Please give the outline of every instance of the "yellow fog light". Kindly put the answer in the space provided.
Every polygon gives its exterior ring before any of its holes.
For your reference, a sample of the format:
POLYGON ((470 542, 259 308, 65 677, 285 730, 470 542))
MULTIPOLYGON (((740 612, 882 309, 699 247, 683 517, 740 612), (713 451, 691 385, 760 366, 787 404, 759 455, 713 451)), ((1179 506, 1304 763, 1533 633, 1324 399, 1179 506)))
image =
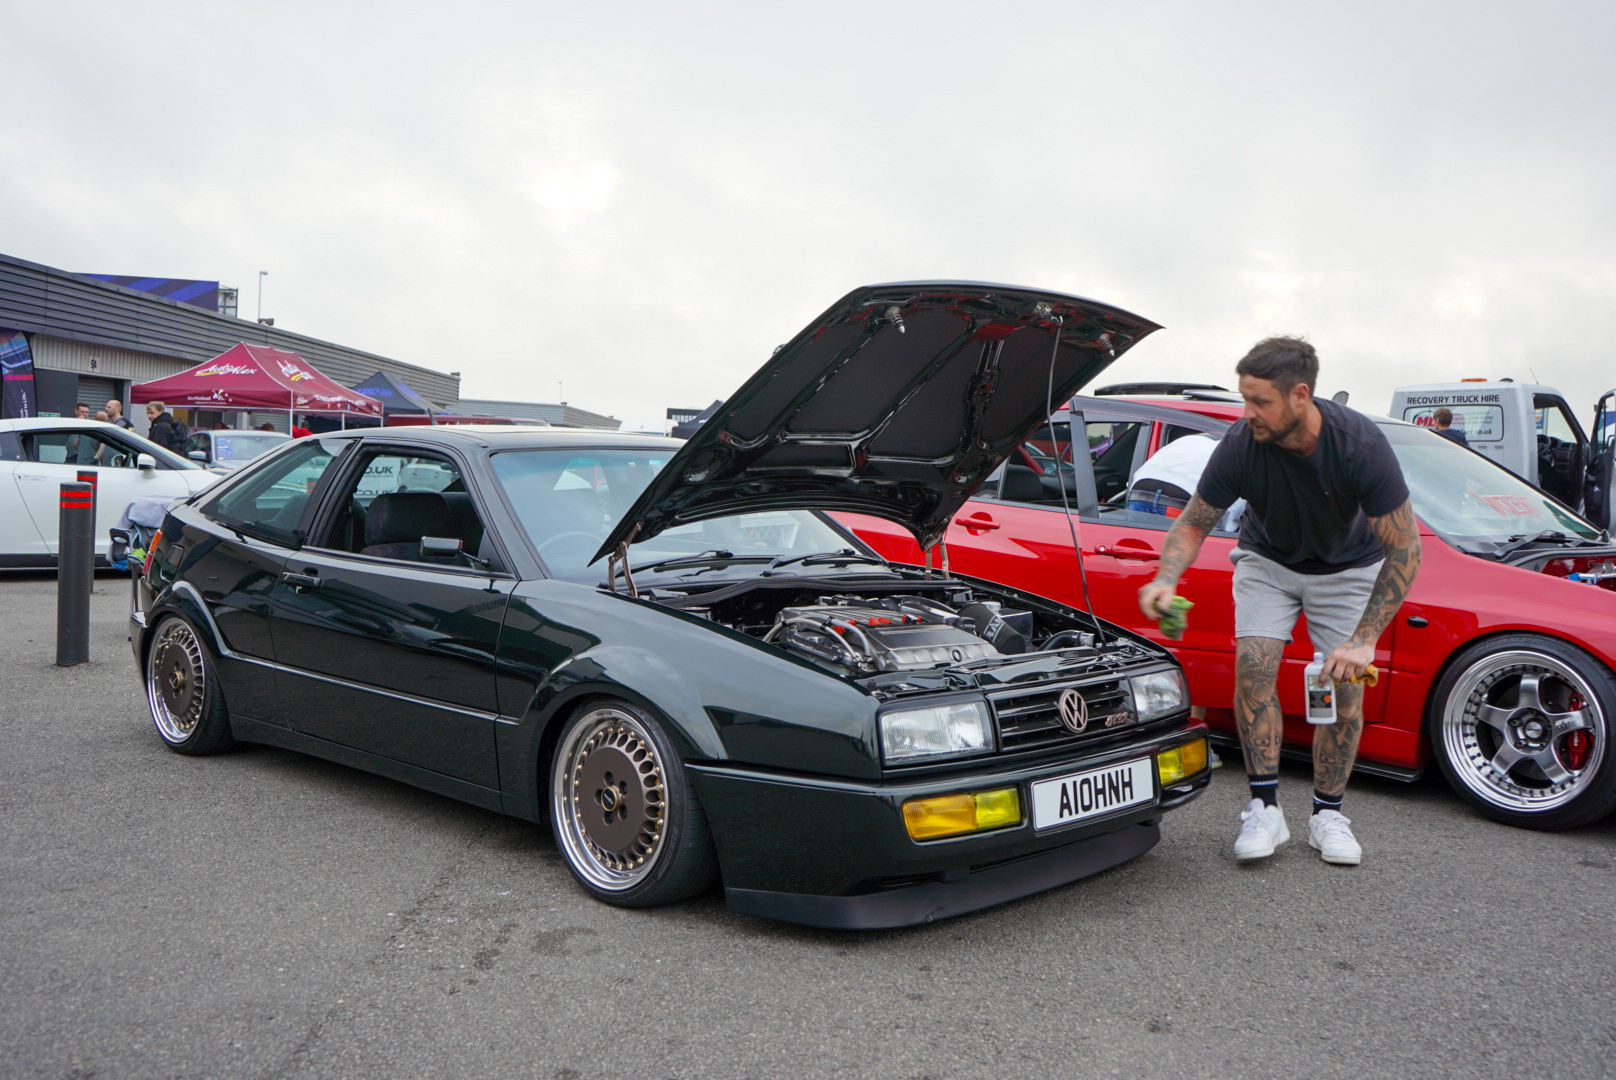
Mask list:
POLYGON ((941 796, 908 801, 903 806, 906 827, 912 839, 923 840, 1016 824, 1022 819, 1018 788, 1012 787, 984 792, 941 796))
POLYGON ((1020 823, 1021 813, 1018 788, 1012 787, 975 794, 975 826, 979 831, 1020 823))
POLYGON ((1160 752, 1157 756, 1158 773, 1162 784, 1167 785, 1204 770, 1207 763, 1207 741, 1203 738, 1160 752))

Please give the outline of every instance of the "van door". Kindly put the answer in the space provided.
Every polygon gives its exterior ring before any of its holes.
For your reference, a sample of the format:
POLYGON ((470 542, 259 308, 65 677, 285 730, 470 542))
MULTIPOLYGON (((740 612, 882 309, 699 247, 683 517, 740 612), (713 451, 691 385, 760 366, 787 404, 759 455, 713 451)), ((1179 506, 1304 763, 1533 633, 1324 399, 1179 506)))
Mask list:
POLYGON ((1584 484, 1584 514, 1596 525, 1607 530, 1616 530, 1616 500, 1612 494, 1612 484, 1616 482, 1616 428, 1616 412, 1612 408, 1615 389, 1602 396, 1596 406, 1589 452, 1589 461, 1584 484))
POLYGON ((1536 417, 1538 486, 1573 509, 1582 510, 1586 467, 1589 459, 1588 442, 1565 400, 1557 395, 1535 394, 1533 402, 1536 417))

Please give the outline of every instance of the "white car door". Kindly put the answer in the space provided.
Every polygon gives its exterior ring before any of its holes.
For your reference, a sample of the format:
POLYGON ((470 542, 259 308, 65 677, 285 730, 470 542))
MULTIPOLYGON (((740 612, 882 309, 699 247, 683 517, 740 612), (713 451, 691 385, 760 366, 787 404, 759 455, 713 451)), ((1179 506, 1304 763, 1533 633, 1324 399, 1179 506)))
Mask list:
POLYGON ((171 469, 138 469, 136 460, 141 452, 136 443, 124 441, 114 433, 90 428, 28 431, 22 437, 25 460, 15 472, 23 501, 49 555, 57 552, 60 483, 76 481, 79 470, 97 473, 97 508, 94 544, 96 555, 106 557, 111 543, 108 530, 117 524, 128 504, 138 496, 161 496, 177 500, 193 493, 187 472, 171 469))
POLYGON ((44 540, 23 500, 17 472, 28 467, 21 452, 21 442, 15 432, 0 432, 0 558, 21 556, 36 557, 46 553, 44 540))

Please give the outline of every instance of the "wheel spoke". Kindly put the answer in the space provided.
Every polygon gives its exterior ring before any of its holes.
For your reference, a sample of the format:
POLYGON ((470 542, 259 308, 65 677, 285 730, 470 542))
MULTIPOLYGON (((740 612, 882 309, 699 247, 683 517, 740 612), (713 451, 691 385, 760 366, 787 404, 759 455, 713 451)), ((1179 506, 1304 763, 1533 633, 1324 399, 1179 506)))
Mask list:
POLYGON ((1527 756, 1513 746, 1512 742, 1504 741, 1497 753, 1491 760, 1490 764, 1500 777, 1507 777, 1509 772, 1513 767, 1527 756))
POLYGON ((1479 723, 1484 723, 1498 731, 1506 740, 1510 734, 1508 719, 1515 714, 1516 710, 1503 708, 1486 704, 1477 707, 1476 717, 1479 723))
POLYGON ((1542 700, 1541 691, 1541 674, 1530 674, 1521 676, 1518 690, 1517 701, 1517 709, 1532 709, 1546 714, 1548 710, 1542 700))
POLYGON ((1548 747, 1530 756, 1551 783, 1559 785, 1571 780, 1574 776, 1560 762, 1552 747, 1548 747))
POLYGON ((1546 718, 1551 722, 1554 734, 1558 736, 1579 730, 1591 730, 1594 726, 1593 720, 1588 714, 1588 710, 1584 709, 1561 713, 1545 713, 1546 718))

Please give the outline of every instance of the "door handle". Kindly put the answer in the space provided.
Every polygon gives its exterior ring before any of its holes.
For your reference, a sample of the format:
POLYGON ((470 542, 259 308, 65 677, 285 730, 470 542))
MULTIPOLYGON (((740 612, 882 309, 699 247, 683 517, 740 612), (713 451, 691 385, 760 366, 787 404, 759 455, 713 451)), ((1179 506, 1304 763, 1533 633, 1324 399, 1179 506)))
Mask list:
POLYGON ((321 580, 316 576, 286 572, 281 575, 281 580, 290 585, 294 591, 302 592, 312 590, 321 586, 321 580))
POLYGON ((1114 546, 1099 545, 1095 548, 1093 553, 1097 555, 1107 555, 1115 558, 1148 561, 1159 560, 1160 554, 1150 548, 1118 545, 1114 546))
POLYGON ((37 481, 43 481, 47 479, 47 477, 40 475, 18 473, 16 477, 20 480, 37 481))
POLYGON ((999 523, 994 522, 991 518, 983 514, 978 514, 960 520, 960 524, 969 529, 987 531, 996 530, 1002 527, 999 523))

